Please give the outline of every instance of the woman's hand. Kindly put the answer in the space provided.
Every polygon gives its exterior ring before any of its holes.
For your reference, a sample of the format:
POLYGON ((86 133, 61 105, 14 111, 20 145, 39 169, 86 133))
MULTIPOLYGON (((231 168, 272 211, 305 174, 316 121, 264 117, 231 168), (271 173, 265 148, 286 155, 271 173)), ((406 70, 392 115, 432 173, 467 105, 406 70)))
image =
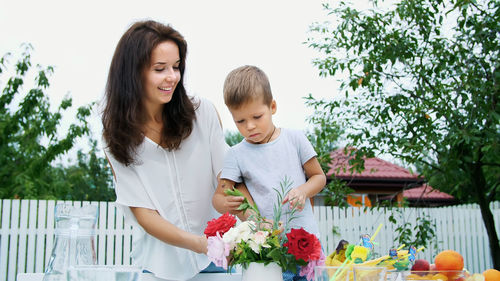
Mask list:
POLYGON ((207 240, 206 236, 203 235, 201 236, 197 236, 195 237, 195 241, 193 244, 194 246, 192 250, 193 251, 200 254, 205 254, 206 256, 208 249, 208 238, 207 240))
POLYGON ((305 192, 298 188, 292 188, 286 195, 282 202, 282 204, 286 204, 288 201, 290 205, 290 209, 296 208, 299 212, 303 210, 305 205, 305 201, 307 198, 307 196, 305 192))

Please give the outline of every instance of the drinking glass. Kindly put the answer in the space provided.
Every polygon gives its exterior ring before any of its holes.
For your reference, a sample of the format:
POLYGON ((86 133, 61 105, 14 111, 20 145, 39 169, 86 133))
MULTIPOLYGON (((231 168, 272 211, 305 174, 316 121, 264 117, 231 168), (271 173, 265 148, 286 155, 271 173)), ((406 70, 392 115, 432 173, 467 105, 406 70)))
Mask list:
POLYGON ((343 266, 345 267, 333 266, 316 266, 315 269, 315 281, 347 281, 352 280, 352 272, 349 267, 343 266))
POLYGON ((386 279, 386 267, 370 267, 354 266, 353 269, 354 277, 354 281, 385 281, 386 279))
POLYGON ((465 272, 462 270, 455 271, 451 270, 452 271, 442 270, 431 270, 427 271, 407 271, 403 273, 403 280, 407 280, 434 281, 457 281, 465 279, 465 272))
POLYGON ((112 266, 94 265, 89 266, 72 266, 68 268, 67 275, 67 281, 139 281, 141 271, 139 267, 133 266, 112 266))

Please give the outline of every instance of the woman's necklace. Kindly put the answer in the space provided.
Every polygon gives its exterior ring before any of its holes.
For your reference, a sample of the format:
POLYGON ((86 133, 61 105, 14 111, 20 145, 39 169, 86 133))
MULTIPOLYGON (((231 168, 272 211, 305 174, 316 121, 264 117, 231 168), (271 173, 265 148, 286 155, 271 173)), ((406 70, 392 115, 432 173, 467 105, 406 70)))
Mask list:
POLYGON ((269 142, 274 134, 276 127, 274 126, 272 133, 268 139, 265 143, 269 143, 269 142))

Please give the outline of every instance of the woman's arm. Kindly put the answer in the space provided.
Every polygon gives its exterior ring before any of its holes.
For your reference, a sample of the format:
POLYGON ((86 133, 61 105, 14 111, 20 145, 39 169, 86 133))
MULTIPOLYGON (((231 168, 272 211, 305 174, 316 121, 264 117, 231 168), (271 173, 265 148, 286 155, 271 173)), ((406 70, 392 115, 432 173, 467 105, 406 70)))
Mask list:
POLYGON ((188 249, 197 253, 206 254, 207 252, 207 238, 204 236, 200 236, 184 231, 161 217, 157 211, 151 209, 136 207, 130 207, 131 210, 139 224, 140 224, 147 233, 168 244, 178 247, 188 249))
POLYGON ((222 214, 228 212, 232 214, 237 216, 242 222, 246 220, 254 213, 250 210, 247 210, 244 214, 241 210, 236 210, 240 205, 243 201, 245 197, 250 204, 254 204, 253 198, 251 196, 247 188, 243 183, 238 183, 235 187, 235 182, 227 179, 220 179, 220 174, 218 177, 218 185, 212 199, 212 203, 214 207, 218 212, 222 214), (233 186, 237 189, 244 194, 244 197, 238 196, 232 196, 224 194, 224 190, 233 188, 233 186))

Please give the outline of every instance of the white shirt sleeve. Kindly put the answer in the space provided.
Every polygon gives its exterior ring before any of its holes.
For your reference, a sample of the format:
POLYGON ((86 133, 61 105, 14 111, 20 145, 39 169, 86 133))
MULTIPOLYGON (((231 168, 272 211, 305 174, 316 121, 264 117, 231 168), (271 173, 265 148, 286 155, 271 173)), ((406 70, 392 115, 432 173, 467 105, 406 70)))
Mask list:
POLYGON ((229 150, 224 160, 224 167, 221 174, 221 178, 230 180, 239 183, 243 182, 243 179, 241 171, 239 168, 238 162, 236 156, 237 153, 235 153, 234 149, 229 149, 229 150))
POLYGON ((132 223, 138 223, 132 214, 129 207, 139 207, 151 209, 156 209, 152 201, 145 190, 143 185, 140 181, 138 176, 132 166, 127 166, 117 161, 109 151, 105 151, 106 155, 114 172, 115 176, 114 180, 116 197, 116 204, 121 208, 125 215, 127 222, 132 223))
POLYGON ((297 130, 295 134, 297 142, 297 146, 302 166, 303 165, 312 158, 316 156, 317 156, 317 154, 312 145, 303 132, 297 130))

